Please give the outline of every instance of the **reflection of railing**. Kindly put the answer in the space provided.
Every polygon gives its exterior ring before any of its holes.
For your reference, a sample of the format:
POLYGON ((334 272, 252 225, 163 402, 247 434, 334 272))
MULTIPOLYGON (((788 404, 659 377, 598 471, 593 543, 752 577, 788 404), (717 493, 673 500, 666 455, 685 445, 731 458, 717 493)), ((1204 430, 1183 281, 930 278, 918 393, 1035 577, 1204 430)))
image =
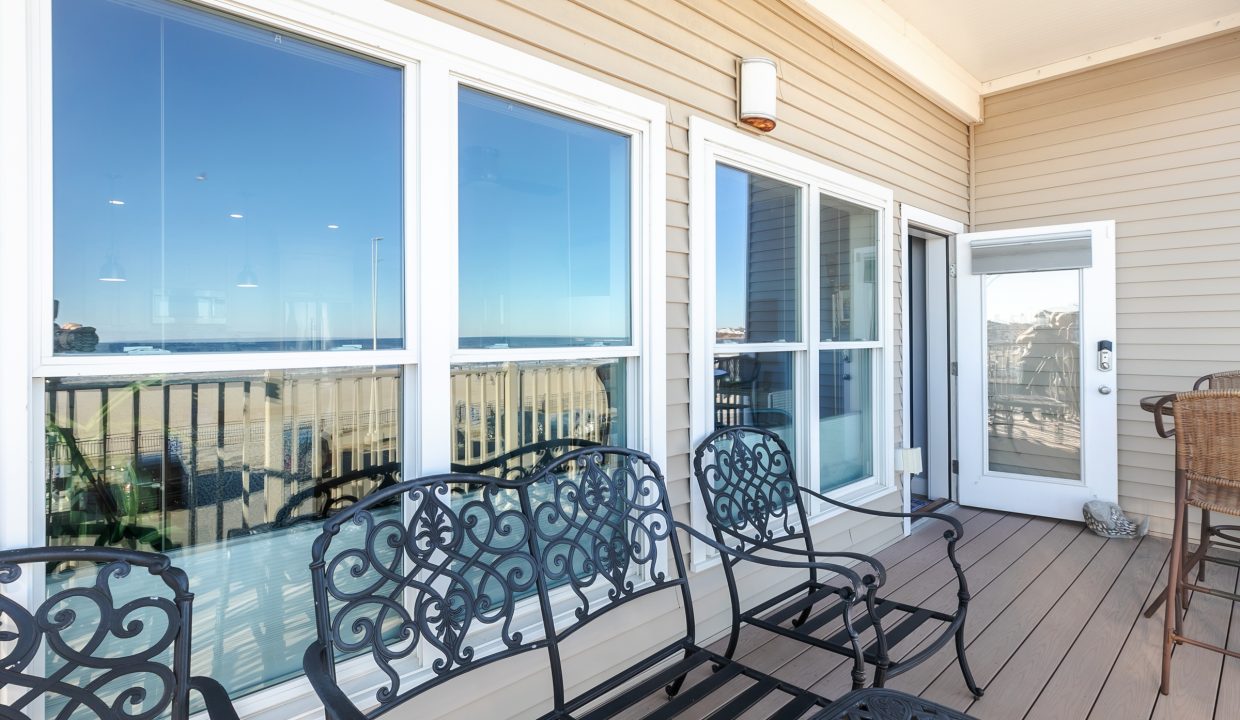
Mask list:
MULTIPOLYGON (((46 501, 50 536, 72 542, 95 541, 102 508, 118 506, 125 522, 161 529, 161 547, 217 541, 246 528, 273 523, 289 500, 329 479, 381 464, 399 462, 399 379, 396 370, 308 374, 268 372, 257 378, 172 380, 160 383, 68 380, 48 382, 47 488, 46 501)), ((315 497, 318 504, 330 503, 335 497, 315 497)))
POLYGON ((614 369, 613 361, 590 361, 586 360, 527 363, 493 363, 458 366, 452 372, 452 421, 454 440, 452 463, 459 465, 476 465, 487 462, 516 448, 544 441, 572 438, 603 444, 609 441, 614 411, 602 373, 604 364, 614 369))

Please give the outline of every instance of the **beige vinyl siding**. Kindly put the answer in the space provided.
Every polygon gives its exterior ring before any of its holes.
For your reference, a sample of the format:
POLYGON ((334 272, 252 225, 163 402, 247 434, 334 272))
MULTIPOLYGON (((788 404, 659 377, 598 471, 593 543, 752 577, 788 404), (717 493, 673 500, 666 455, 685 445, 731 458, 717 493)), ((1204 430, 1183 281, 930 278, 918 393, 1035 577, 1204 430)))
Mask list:
POLYGON ((1195 377, 1218 370, 1240 368, 1240 154, 1240 33, 1233 33, 986 99, 984 123, 976 128, 975 230, 1113 218, 1117 221, 1117 360, 1119 400, 1119 488, 1121 503, 1128 512, 1149 515, 1153 532, 1168 534, 1172 515, 1174 445, 1154 434, 1151 416, 1138 407, 1142 396, 1190 388, 1195 377))
MULTIPOLYGON (((689 520, 691 439, 689 426, 690 372, 688 118, 696 115, 724 125, 735 125, 736 63, 742 56, 759 55, 776 59, 781 67, 779 126, 764 140, 892 188, 896 200, 965 222, 968 208, 968 130, 963 123, 777 0, 548 0, 536 3, 498 0, 390 0, 402 6, 666 104, 668 123, 667 174, 667 473, 670 493, 680 519, 689 520)), ((680 609, 656 603, 621 612, 616 619, 591 628, 586 652, 567 654, 565 661, 585 677, 600 679, 681 630, 680 609)), ((417 717, 431 717, 426 709, 455 718, 527 716, 546 699, 550 687, 546 669, 536 663, 514 670, 509 662, 469 686, 488 688, 472 696, 442 689, 418 708, 417 717)), ((900 536, 899 522, 842 516, 822 523, 816 531, 823 548, 875 550, 900 536)), ((718 635, 730 617, 722 571, 714 567, 696 575, 692 583, 700 638, 718 635)), ((745 576, 745 593, 751 600, 781 583, 771 572, 752 572, 745 576)), ((899 366, 897 361, 893 445, 900 443, 899 366)), ((890 493, 874 504, 877 509, 899 509, 899 493, 890 493)), ((899 311, 899 276, 892 307, 899 311)), ((898 273, 899 235, 893 238, 898 273)), ((899 318, 893 326, 899 343, 899 318)))

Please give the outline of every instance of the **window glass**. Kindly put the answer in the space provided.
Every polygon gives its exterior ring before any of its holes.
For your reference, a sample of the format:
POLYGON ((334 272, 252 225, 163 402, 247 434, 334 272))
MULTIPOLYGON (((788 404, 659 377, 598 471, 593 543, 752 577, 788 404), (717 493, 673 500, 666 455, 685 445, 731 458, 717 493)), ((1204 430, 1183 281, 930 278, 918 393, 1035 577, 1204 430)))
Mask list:
POLYGON ((503 477, 520 476, 568 450, 593 445, 625 446, 628 438, 626 363, 624 359, 469 363, 452 367, 453 470, 465 472, 477 472, 503 477))
POLYGON ((866 349, 823 350, 819 354, 819 433, 820 451, 819 486, 823 492, 872 476, 874 472, 873 403, 873 377, 874 351, 866 349))
POLYGON ((760 353, 716 353, 714 361, 714 407, 716 428, 731 426, 757 426, 776 432, 791 449, 795 450, 796 380, 794 352, 764 352, 760 353))
POLYGON ((628 345, 631 341, 630 294, 630 138, 625 135, 480 91, 462 87, 459 97, 459 342, 461 348, 628 345))
MULTIPOLYGON (((194 596, 193 671, 219 679, 235 697, 300 674, 303 649, 315 636, 308 566, 310 547, 325 517, 383 485, 400 480, 401 375, 397 369, 360 370, 307 370, 154 377, 66 378, 46 381, 47 535, 51 545, 107 545, 167 553, 188 575, 194 596)), ((73 572, 48 574, 49 596, 75 581, 73 572)))
POLYGON ((879 220, 878 211, 822 194, 820 198, 820 308, 821 340, 826 341, 878 341, 879 274, 877 253, 879 220))
POLYGON ((55 353, 282 351, 402 347, 402 70, 272 30, 160 0, 55 0, 53 7, 55 353))
POLYGON ((720 164, 716 168, 716 342, 791 342, 799 340, 799 284, 800 187, 720 164))

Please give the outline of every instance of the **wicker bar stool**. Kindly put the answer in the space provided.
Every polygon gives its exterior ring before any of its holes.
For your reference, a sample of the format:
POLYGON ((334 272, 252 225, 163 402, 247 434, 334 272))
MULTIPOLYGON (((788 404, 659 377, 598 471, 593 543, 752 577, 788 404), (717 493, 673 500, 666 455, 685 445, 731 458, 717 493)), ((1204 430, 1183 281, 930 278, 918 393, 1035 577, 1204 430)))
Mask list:
MULTIPOLYGON (((1212 511, 1233 515, 1240 514, 1240 390, 1196 390, 1162 398, 1154 416, 1161 435, 1171 435, 1162 428, 1162 405, 1172 401, 1175 420, 1176 455, 1175 508, 1168 588, 1164 597, 1170 596, 1165 613, 1161 692, 1169 694, 1172 647, 1176 644, 1190 644, 1239 658, 1240 653, 1184 636, 1182 627, 1189 591, 1213 595, 1236 601, 1240 595, 1201 585, 1206 561, 1240 568, 1240 561, 1209 554, 1217 539, 1240 544, 1240 526, 1228 525, 1212 526, 1209 518, 1212 511), (1202 511, 1201 538, 1199 546, 1189 554, 1187 538, 1187 510, 1190 505, 1202 511), (1198 568, 1198 581, 1189 583, 1188 578, 1194 567, 1198 568)), ((1156 600, 1147 611, 1147 617, 1158 607, 1156 600)))

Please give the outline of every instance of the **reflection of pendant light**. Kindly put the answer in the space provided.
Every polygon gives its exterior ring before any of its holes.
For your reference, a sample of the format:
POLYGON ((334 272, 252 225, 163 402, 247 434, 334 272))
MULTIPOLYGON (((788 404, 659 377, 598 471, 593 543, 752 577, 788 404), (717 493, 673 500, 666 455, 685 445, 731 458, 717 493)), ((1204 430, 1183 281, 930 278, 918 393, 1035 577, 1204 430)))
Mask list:
POLYGON ((122 267, 116 259, 116 236, 117 214, 126 203, 117 197, 115 190, 117 175, 110 175, 111 191, 107 202, 110 207, 109 214, 109 251, 104 262, 99 271, 98 280, 102 282, 117 283, 127 282, 127 277, 122 267))
MULTIPOLYGON (((245 247, 246 259, 242 270, 237 277, 236 287, 241 288, 258 288, 258 282, 257 276, 251 265, 249 258, 249 253, 248 232, 243 234, 243 244, 245 247)), ((239 212, 233 212, 228 215, 229 218, 237 220, 244 220, 244 215, 239 212)))
POLYGON ((236 284, 237 288, 258 288, 258 277, 249 264, 246 264, 242 271, 239 273, 236 284))
POLYGON ((124 270, 118 262, 113 254, 109 253, 99 272, 98 280, 104 282, 120 283, 128 281, 124 270))

